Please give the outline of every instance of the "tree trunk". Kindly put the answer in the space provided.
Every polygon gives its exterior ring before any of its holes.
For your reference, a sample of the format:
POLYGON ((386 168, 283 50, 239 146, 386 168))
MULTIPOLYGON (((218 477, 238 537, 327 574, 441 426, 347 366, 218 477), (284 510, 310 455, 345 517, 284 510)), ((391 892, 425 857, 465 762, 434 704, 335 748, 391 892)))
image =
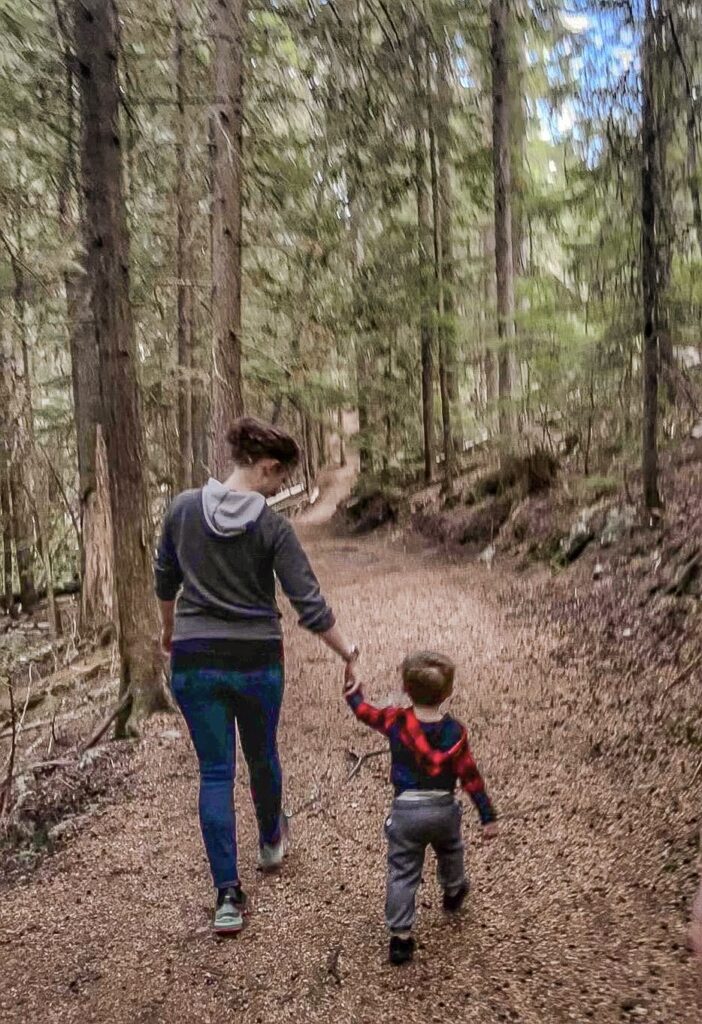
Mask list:
MULTIPOLYGON (((488 425, 491 434, 495 434, 496 420, 496 415, 499 399, 499 370, 497 353, 490 341, 493 335, 494 326, 488 330, 486 320, 485 343, 483 354, 485 382, 485 393, 488 425)), ((494 224, 484 227, 482 234, 482 251, 484 266, 483 288, 484 298, 484 307, 491 312, 496 308, 495 243, 494 224)), ((491 325, 495 322, 491 320, 491 325)))
POLYGON ((193 468, 192 487, 200 487, 205 483, 209 474, 209 452, 210 392, 209 383, 211 379, 211 349, 204 344, 205 331, 196 326, 201 323, 198 314, 199 306, 194 303, 193 309, 194 313, 192 395, 192 438, 193 468))
POLYGON ((105 443, 101 427, 98 425, 94 434, 93 465, 94 486, 82 501, 82 531, 83 569, 81 595, 81 621, 83 628, 92 631, 114 621, 115 589, 113 570, 113 528, 110 503, 109 479, 105 443))
POLYGON ((439 52, 438 61, 437 132, 437 146, 443 258, 442 264, 444 315, 443 330, 447 355, 447 382, 455 449, 461 450, 463 445, 462 416, 460 404, 456 355, 456 325, 455 264, 453 246, 453 202, 452 161, 453 141, 450 122, 450 116, 453 105, 453 94, 449 78, 450 55, 448 46, 444 45, 439 52))
POLYGON ((59 220, 64 237, 77 237, 82 243, 78 258, 82 270, 67 269, 64 274, 71 367, 79 483, 81 573, 80 628, 83 634, 94 632, 114 620, 113 546, 107 473, 104 467, 104 443, 98 435, 101 412, 98 354, 95 324, 91 302, 90 275, 86 257, 87 241, 84 209, 81 200, 74 140, 76 129, 74 80, 70 43, 58 6, 56 7, 64 45, 67 122, 67 145, 58 198, 59 220), (101 473, 98 461, 101 457, 103 465, 101 473))
POLYGON ((656 123, 654 101, 655 26, 651 0, 646 0, 646 16, 642 54, 642 205, 641 209, 642 235, 643 352, 643 417, 642 462, 644 501, 648 509, 659 508, 657 431, 658 411, 658 367, 659 357, 657 324, 658 278, 656 238, 656 123))
POLYGON ((3 588, 2 592, 3 608, 10 616, 14 617, 16 610, 14 601, 12 547, 13 542, 12 531, 12 517, 7 452, 4 442, 0 446, 0 513, 2 521, 3 555, 3 588))
POLYGON ((3 568, 2 591, 3 609, 13 617, 16 611, 14 600, 13 575, 13 552, 12 515, 10 485, 10 446, 11 431, 10 420, 11 384, 8 361, 3 348, 0 349, 0 516, 2 527, 3 553, 3 568))
POLYGON ((194 216, 194 201, 191 182, 191 147, 189 141, 189 124, 186 112, 186 100, 188 92, 187 54, 184 36, 184 28, 188 7, 184 0, 177 0, 175 9, 174 50, 176 97, 175 133, 176 137, 176 217, 177 331, 178 393, 178 435, 179 449, 178 472, 178 489, 183 490, 193 487, 193 342, 194 216))
POLYGON ((416 117, 414 147, 415 166, 414 170, 417 210, 418 265, 420 286, 420 343, 422 398, 422 417, 424 440, 424 476, 426 484, 434 480, 435 460, 433 372, 433 348, 431 302, 431 270, 432 230, 426 182, 426 154, 425 121, 426 100, 422 83, 422 37, 418 32, 415 37, 415 75, 416 117))
POLYGON ((340 468, 346 467, 347 463, 346 447, 343 420, 343 411, 341 407, 339 407, 337 415, 338 432, 339 440, 339 464, 340 468))
POLYGON ((513 405, 514 385, 514 356, 513 349, 515 333, 514 267, 512 239, 510 99, 508 61, 508 30, 509 8, 508 0, 490 0, 492 77, 494 201, 495 213, 495 256, 497 295, 497 315, 499 346, 499 416, 501 440, 505 448, 511 447, 516 433, 516 417, 513 405))
MULTIPOLYGON (((372 472, 373 467, 372 448, 369 435, 371 421, 369 396, 371 376, 371 361, 361 331, 357 331, 354 343, 356 388, 359 433, 358 437, 359 455, 359 468, 361 476, 372 472)), ((361 175, 354 173, 352 153, 348 203, 349 211, 349 228, 351 240, 352 282, 353 293, 354 323, 361 324, 363 317, 362 310, 364 306, 362 272, 364 257, 361 218, 357 200, 356 178, 361 175)))
POLYGON ((129 291, 129 261, 127 225, 123 188, 122 150, 120 146, 118 61, 119 47, 117 10, 111 0, 75 0, 74 16, 75 47, 81 97, 82 129, 82 180, 85 193, 86 224, 89 232, 87 257, 93 289, 92 302, 97 338, 104 429, 111 500, 121 669, 120 697, 132 697, 117 721, 118 734, 134 734, 146 714, 169 707, 162 681, 157 643, 158 627, 152 580, 152 527, 149 514, 140 393, 137 375, 137 354, 129 291))
MULTIPOLYGON (((24 268, 21 256, 10 249, 10 258, 14 279, 13 299, 14 311, 14 331, 10 341, 9 363, 15 412, 12 421, 14 438, 10 455, 10 485, 13 516, 13 533, 20 588, 20 599, 23 613, 30 614, 37 603, 33 558, 35 543, 32 509, 34 447, 33 440, 33 415, 31 395, 29 352, 26 322, 26 302, 24 268), (18 357, 18 348, 21 353, 21 361, 18 357)), ((15 229, 21 250, 21 221, 17 220, 15 229)))
POLYGON ((693 217, 700 256, 702 257, 702 202, 700 196, 699 171, 697 149, 696 122, 694 108, 694 99, 689 96, 688 101, 687 132, 687 145, 688 183, 693 211, 693 217))
POLYGON ((670 299, 669 295, 673 250, 675 243, 675 220, 674 201, 668 164, 668 157, 675 113, 671 107, 670 69, 671 57, 666 41, 668 37, 667 17, 661 4, 655 17, 654 32, 654 69, 661 69, 653 95, 655 130, 656 165, 655 196, 656 218, 657 297, 656 302, 659 362, 669 406, 674 407, 677 399, 676 374, 669 305, 670 299))
POLYGON ((115 620, 113 565, 113 545, 108 474, 105 467, 104 442, 99 424, 101 415, 99 362, 87 267, 83 275, 67 273, 65 279, 67 301, 78 462, 81 535, 81 589, 80 622, 82 632, 91 633, 115 620))
POLYGON ((210 16, 214 44, 213 75, 214 86, 213 149, 213 233, 212 245, 214 353, 212 426, 213 440, 210 465, 214 475, 223 475, 229 459, 226 435, 232 421, 244 412, 241 363, 242 185, 243 72, 246 0, 210 0, 210 16))
POLYGON ((432 198, 434 259, 437 299, 437 307, 439 374, 444 455, 444 479, 446 491, 452 492, 455 470, 455 461, 451 423, 450 397, 448 383, 450 358, 446 327, 442 206, 438 170, 436 135, 429 54, 427 64, 427 108, 429 127, 431 184, 432 198))

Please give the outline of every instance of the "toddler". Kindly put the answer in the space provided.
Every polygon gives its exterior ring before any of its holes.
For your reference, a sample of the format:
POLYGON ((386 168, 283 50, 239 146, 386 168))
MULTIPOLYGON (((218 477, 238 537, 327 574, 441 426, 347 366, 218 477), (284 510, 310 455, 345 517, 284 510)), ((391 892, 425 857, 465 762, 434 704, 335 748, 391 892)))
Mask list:
POLYGON ((452 692, 455 666, 447 656, 432 652, 420 652, 406 658, 401 666, 403 688, 411 702, 411 707, 388 707, 379 709, 366 702, 360 689, 350 689, 346 699, 358 719, 388 736, 392 760, 391 775, 395 796, 385 827, 388 844, 386 919, 390 934, 389 960, 397 966, 412 960, 415 944, 411 933, 415 914, 415 895, 421 879, 426 847, 431 845, 437 857, 439 882, 443 891, 443 910, 453 914, 460 909, 468 892, 461 827, 462 807, 454 796, 457 783, 469 794, 480 815, 484 838, 491 839, 497 835, 496 815, 468 745, 466 730, 460 722, 440 709, 452 692))

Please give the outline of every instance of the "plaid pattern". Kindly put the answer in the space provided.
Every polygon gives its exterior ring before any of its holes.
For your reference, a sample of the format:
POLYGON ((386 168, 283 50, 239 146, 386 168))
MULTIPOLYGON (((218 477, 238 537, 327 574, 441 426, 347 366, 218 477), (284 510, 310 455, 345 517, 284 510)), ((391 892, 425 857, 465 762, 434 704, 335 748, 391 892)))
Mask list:
POLYGON ((484 783, 469 747, 466 730, 457 720, 447 715, 438 723, 420 723, 412 708, 377 708, 366 701, 359 691, 346 700, 358 719, 389 738, 392 758, 391 776, 397 794, 407 789, 445 788, 452 792, 457 782, 475 804, 483 824, 496 820, 496 814, 485 789, 484 783))

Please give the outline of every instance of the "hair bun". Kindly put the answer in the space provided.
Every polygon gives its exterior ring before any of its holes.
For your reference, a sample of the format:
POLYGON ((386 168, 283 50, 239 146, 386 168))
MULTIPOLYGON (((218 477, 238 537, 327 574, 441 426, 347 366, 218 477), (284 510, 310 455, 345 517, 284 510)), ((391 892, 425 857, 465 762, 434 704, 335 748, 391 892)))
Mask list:
POLYGON ((254 417, 241 417, 233 423, 227 434, 227 440, 230 446, 234 461, 239 464, 251 464, 264 458, 276 459, 284 466, 292 468, 299 462, 301 454, 298 444, 290 434, 276 427, 254 417))

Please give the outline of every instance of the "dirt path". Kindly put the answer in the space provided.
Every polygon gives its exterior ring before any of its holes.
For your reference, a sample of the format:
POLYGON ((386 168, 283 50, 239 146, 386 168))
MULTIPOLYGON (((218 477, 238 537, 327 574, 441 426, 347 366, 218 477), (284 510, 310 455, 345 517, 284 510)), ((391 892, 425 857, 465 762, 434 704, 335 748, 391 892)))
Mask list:
POLYGON ((28 881, 0 894, 0 1020, 7 1022, 223 1024, 227 1022, 295 1022, 464 1021, 470 1024, 644 1021, 677 1024, 699 1021, 691 964, 684 948, 684 905, 663 872, 664 830, 652 817, 646 792, 627 792, 588 758, 587 724, 568 714, 579 674, 553 668, 550 639, 506 619, 499 603, 500 579, 478 568, 441 564, 434 555, 374 541, 342 541, 306 524, 302 530, 341 623, 362 644, 368 693, 382 700, 396 689, 396 666, 407 649, 432 645, 452 653, 460 667, 455 709, 469 724, 473 745, 504 820, 500 843, 481 848, 471 807, 465 815, 474 891, 461 921, 443 921, 432 864, 427 863, 418 927, 420 946, 415 964, 399 972, 384 964, 382 824, 388 797, 386 758, 372 758, 348 784, 349 751, 376 750, 380 741, 353 721, 339 698, 340 674, 325 649, 288 623, 288 689, 281 736, 289 805, 294 811, 294 848, 284 875, 265 879, 255 875, 253 820, 242 770, 237 784, 243 878, 256 910, 240 938, 220 944, 209 935, 211 893, 196 822, 196 768, 182 725, 169 717, 154 721, 136 757, 134 779, 28 881))

